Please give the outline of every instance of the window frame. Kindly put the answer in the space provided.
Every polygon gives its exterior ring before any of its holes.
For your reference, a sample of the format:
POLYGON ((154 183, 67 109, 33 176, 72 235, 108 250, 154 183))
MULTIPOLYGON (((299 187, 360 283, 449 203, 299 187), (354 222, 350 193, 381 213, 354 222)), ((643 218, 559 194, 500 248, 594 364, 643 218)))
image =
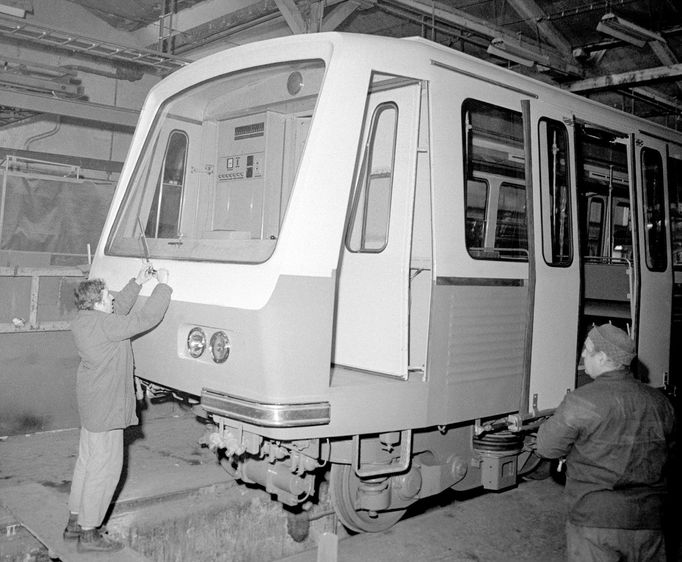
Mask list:
POLYGON ((185 194, 185 188, 187 181, 187 160, 189 152, 189 135, 182 129, 174 128, 168 133, 164 154, 154 195, 152 199, 150 211, 147 223, 145 227, 145 235, 147 238, 162 239, 174 239, 179 237, 181 232, 182 213, 185 194), (159 233, 161 229, 161 220, 163 208, 164 193, 167 187, 179 187, 180 193, 175 223, 176 227, 176 231, 174 236, 160 236, 159 233), (176 134, 181 135, 184 139, 184 148, 182 160, 182 171, 180 179, 180 183, 176 186, 166 181, 168 169, 167 164, 172 142, 176 134), (150 234, 150 224, 154 217, 154 232, 150 234))
POLYGON ((528 262, 528 211, 526 203, 527 178, 525 176, 525 145, 522 112, 471 97, 463 101, 461 108, 461 122, 463 130, 463 159, 464 181, 463 185, 464 225, 464 242, 467 253, 472 259, 489 261, 510 262, 528 262), (496 116, 502 115, 512 132, 521 134, 520 142, 510 134, 495 136, 494 140, 502 139, 501 144, 507 151, 507 164, 511 162, 517 165, 503 170, 498 169, 499 161, 493 162, 489 170, 474 166, 474 128, 470 117, 474 111, 483 114, 484 109, 489 109, 496 116), (526 235, 519 247, 496 245, 500 226, 498 221, 500 209, 500 198, 502 190, 505 185, 524 191, 524 201, 521 225, 525 226, 526 235), (492 237, 495 247, 472 248, 467 237, 467 231, 469 220, 468 193, 470 181, 488 184, 485 205, 485 230, 483 234, 484 245, 492 237), (504 171, 516 173, 503 174, 504 171))
POLYGON ((570 135, 564 123, 548 117, 542 117, 538 122, 538 130, 540 158, 541 207, 543 246, 543 256, 545 263, 551 267, 569 268, 573 263, 575 252, 573 223, 574 219, 572 188, 570 135), (563 204, 560 195, 558 208, 556 199, 557 185, 557 176, 555 172, 557 168, 557 156, 560 152, 554 153, 555 140, 549 137, 554 136, 558 133, 562 134, 564 150, 564 174, 560 183, 565 191, 565 200, 563 204), (568 254, 564 256, 560 243, 557 239, 557 234, 562 235, 568 240, 567 245, 568 254), (566 209, 562 218, 566 221, 564 229, 557 227, 557 216, 562 214, 562 208, 566 209))
POLYGON ((391 207, 395 174, 395 163, 399 116, 399 107, 394 101, 386 101, 378 104, 374 109, 371 120, 371 126, 367 141, 364 147, 362 163, 356 184, 350 226, 347 231, 345 244, 348 251, 354 253, 367 253, 378 254, 385 250, 389 243, 390 229, 391 207), (382 246, 375 248, 367 248, 367 220, 370 202, 369 197, 372 179, 372 165, 379 122, 382 115, 389 109, 393 111, 393 134, 391 146, 390 171, 390 182, 388 188, 385 227, 382 246), (358 240, 357 228, 361 228, 358 240))
POLYGON ((640 155, 643 207, 643 225, 644 243, 647 268, 653 272, 663 272, 667 270, 668 263, 665 207, 666 203, 665 194, 665 173, 662 153, 653 148, 644 146, 641 151, 640 155), (653 163, 655 175, 653 185, 649 173, 651 167, 645 160, 648 154, 655 155, 658 163, 653 163), (653 226, 659 225, 656 236, 652 236, 652 231, 649 227, 653 220, 653 226))

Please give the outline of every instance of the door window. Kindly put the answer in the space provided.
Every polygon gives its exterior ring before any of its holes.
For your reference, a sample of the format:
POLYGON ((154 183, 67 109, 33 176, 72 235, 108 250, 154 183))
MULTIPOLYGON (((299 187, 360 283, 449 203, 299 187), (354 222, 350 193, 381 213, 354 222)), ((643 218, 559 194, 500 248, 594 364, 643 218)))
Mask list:
POLYGON ((663 179, 663 168, 661 155, 658 151, 644 147, 641 154, 642 164, 644 203, 644 230, 647 267, 653 271, 665 271, 667 266, 665 220, 665 205, 663 179))
POLYGON ((540 119, 541 161, 541 184, 542 192, 544 255, 547 264, 557 266, 569 266, 572 261, 572 234, 571 205, 569 183, 569 170, 568 137, 566 128, 562 123, 547 119, 540 119))
POLYGON ((394 174, 395 152, 398 112, 397 106, 393 103, 384 103, 377 107, 372 117, 370 139, 366 146, 354 205, 352 224, 347 242, 349 250, 355 252, 381 252, 386 246, 388 242, 391 196, 394 174))

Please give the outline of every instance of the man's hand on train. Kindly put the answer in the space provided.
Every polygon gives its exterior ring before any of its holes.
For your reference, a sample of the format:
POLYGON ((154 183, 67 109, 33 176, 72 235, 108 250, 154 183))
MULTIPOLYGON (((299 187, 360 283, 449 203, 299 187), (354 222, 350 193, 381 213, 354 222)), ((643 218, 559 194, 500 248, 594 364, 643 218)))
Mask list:
POLYGON ((141 270, 138 273, 135 280, 137 284, 141 285, 145 283, 150 280, 153 276, 153 271, 154 273, 153 267, 149 264, 145 264, 141 270))

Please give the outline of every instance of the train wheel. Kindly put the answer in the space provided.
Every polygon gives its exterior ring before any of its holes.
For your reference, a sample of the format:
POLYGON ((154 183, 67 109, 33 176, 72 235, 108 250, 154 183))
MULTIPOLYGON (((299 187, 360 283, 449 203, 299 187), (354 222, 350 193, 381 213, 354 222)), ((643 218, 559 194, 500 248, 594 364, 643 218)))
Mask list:
POLYGON ((331 468, 330 481, 330 489, 333 506, 342 524, 349 529, 356 532, 381 532, 393 526, 405 513, 406 509, 401 509, 388 511, 370 512, 366 510, 356 510, 354 506, 357 492, 360 481, 350 465, 340 464, 333 464, 331 468))

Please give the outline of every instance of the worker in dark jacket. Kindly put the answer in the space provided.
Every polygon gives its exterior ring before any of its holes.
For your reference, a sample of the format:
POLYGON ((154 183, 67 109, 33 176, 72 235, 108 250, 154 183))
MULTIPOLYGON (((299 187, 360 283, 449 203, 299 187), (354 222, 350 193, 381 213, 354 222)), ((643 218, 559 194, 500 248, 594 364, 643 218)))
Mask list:
POLYGON ((172 290, 167 284, 169 271, 162 269, 155 274, 151 267, 145 267, 113 298, 102 279, 87 280, 81 283, 75 292, 75 302, 79 311, 71 326, 77 349, 81 359, 77 373, 77 399, 81 424, 79 452, 74 471, 69 502, 70 515, 63 537, 68 540, 78 539, 78 551, 113 551, 123 549, 123 543, 112 540, 101 532, 100 528, 121 474, 123 455, 123 428, 137 424, 133 371, 133 358, 130 338, 155 326, 161 321, 168 307, 172 290), (151 295, 139 310, 131 312, 143 284, 154 276, 159 280, 151 295))
POLYGON ((663 393, 635 379, 628 368, 635 356, 634 343, 628 334, 610 323, 592 329, 587 336, 582 354, 586 373, 595 380, 567 394, 551 418, 539 428, 537 439, 537 454, 547 458, 566 458, 566 481, 565 494, 570 508, 566 528, 568 560, 577 562, 602 561, 665 561, 665 548, 662 530, 662 515, 666 489, 665 469, 673 434, 674 410, 663 393))

